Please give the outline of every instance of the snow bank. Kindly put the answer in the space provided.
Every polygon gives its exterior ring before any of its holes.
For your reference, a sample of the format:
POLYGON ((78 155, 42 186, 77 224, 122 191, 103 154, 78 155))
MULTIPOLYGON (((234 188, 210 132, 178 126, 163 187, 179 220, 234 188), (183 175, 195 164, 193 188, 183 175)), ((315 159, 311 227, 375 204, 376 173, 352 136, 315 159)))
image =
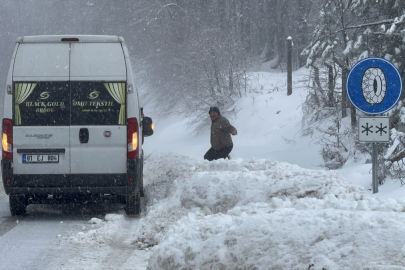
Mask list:
POLYGON ((151 191, 147 215, 141 219, 139 229, 134 235, 133 243, 139 248, 148 248, 153 247, 148 269, 333 269, 381 269, 405 265, 405 239, 400 238, 405 230, 405 217, 395 212, 405 212, 405 199, 393 200, 386 200, 368 195, 362 188, 344 181, 337 172, 304 169, 294 165, 272 161, 267 159, 233 160, 220 160, 212 162, 197 162, 178 155, 154 155, 149 158, 151 167, 159 169, 159 176, 148 182, 157 192, 158 200, 151 191))
POLYGON ((117 235, 122 228, 127 222, 122 214, 107 214, 103 220, 98 218, 91 218, 88 222, 89 226, 83 226, 81 231, 75 234, 70 236, 67 240, 71 243, 91 245, 105 245, 110 244, 117 235))
POLYGON ((235 160, 219 160, 215 162, 204 162, 198 163, 194 170, 197 171, 188 179, 183 179, 180 192, 181 192, 180 199, 183 206, 191 207, 205 205, 214 213, 219 212, 225 212, 237 205, 244 205, 254 202, 269 202, 274 197, 285 199, 294 200, 299 198, 310 197, 322 199, 328 194, 332 194, 338 197, 346 196, 353 197, 363 197, 365 193, 362 188, 348 183, 335 171, 323 171, 304 169, 292 164, 275 162, 267 159, 251 159, 246 161, 242 159, 235 160), (217 211, 217 204, 221 211, 217 211))
POLYGON ((172 198, 177 186, 177 179, 181 179, 192 173, 190 168, 195 161, 187 157, 171 153, 146 155, 144 163, 144 184, 145 198, 148 209, 147 215, 142 213, 143 217, 140 221, 138 232, 135 235, 133 242, 139 249, 147 248, 155 245, 159 243, 167 231, 169 226, 183 216, 187 215, 188 210, 182 208, 178 200, 172 198))
MULTIPOLYGON (((394 200, 368 195, 361 187, 345 182, 337 172, 304 169, 287 163, 272 161, 268 159, 197 161, 175 154, 157 154, 146 157, 144 179, 148 210, 131 231, 133 237, 131 242, 134 247, 151 251, 147 269, 329 269, 405 269, 405 238, 401 237, 405 232, 405 198, 394 200)), ((110 244, 127 222, 122 214, 108 214, 104 219, 92 218, 82 231, 69 237, 70 242, 81 244, 100 245, 110 244)))
POLYGON ((405 217, 393 213, 379 212, 355 212, 335 209, 313 210, 301 209, 298 205, 287 207, 278 205, 275 209, 272 204, 262 203, 256 203, 234 208, 226 214, 221 213, 207 216, 201 213, 191 213, 177 222, 169 231, 161 244, 153 248, 153 253, 149 261, 149 269, 320 269, 365 269, 369 266, 376 265, 405 265, 405 240, 402 236, 405 232, 405 217))
POLYGON ((163 154, 158 154, 151 156, 150 154, 145 156, 144 161, 144 183, 147 205, 151 205, 156 201, 163 199, 169 196, 173 190, 173 182, 180 176, 189 171, 190 166, 195 162, 188 157, 171 153, 165 153, 163 154))

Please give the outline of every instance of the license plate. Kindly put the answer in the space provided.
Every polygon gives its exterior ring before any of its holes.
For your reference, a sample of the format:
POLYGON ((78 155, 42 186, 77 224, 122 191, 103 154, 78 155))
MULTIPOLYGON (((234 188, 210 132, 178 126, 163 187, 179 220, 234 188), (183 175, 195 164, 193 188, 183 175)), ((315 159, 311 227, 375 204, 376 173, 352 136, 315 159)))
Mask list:
POLYGON ((23 157, 23 163, 59 163, 59 155, 57 154, 46 154, 32 155, 24 154, 23 157))

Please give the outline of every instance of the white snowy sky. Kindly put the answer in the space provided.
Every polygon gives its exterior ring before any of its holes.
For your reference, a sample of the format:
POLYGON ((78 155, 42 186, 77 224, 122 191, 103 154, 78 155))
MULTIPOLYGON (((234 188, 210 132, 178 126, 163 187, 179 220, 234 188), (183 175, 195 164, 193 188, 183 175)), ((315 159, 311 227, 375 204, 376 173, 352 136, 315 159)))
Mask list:
POLYGON ((7 197, 0 188, 0 269, 108 269, 203 269, 347 269, 405 269, 405 198, 399 182, 389 179, 377 195, 371 192, 371 164, 364 164, 368 156, 359 154, 338 171, 326 171, 318 166, 322 161, 316 137, 302 137, 300 133, 302 112, 301 105, 308 91, 304 81, 307 70, 303 69, 294 72, 293 79, 294 83, 292 96, 286 96, 286 74, 272 70, 265 63, 259 72, 252 72, 257 93, 252 93, 235 103, 236 115, 228 118, 238 131, 238 136, 233 136, 234 144, 232 160, 204 161, 202 157, 209 148, 209 127, 197 135, 186 124, 188 119, 175 115, 170 115, 164 118, 154 117, 153 105, 145 105, 145 114, 154 118, 155 134, 145 139, 144 150, 146 155, 144 176, 146 197, 142 203, 143 213, 139 218, 127 217, 120 206, 103 206, 102 210, 85 207, 67 210, 60 206, 28 206, 28 217, 18 220, 9 217, 7 197), (16 252, 26 252, 25 260, 16 260, 16 252))

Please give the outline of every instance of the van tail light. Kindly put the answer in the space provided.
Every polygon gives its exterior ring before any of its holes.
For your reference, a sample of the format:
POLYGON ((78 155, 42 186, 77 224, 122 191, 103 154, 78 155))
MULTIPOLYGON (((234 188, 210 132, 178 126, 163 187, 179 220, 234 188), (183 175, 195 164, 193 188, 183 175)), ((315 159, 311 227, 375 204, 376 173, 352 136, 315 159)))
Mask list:
POLYGON ((139 158, 139 151, 138 144, 139 140, 138 135, 139 134, 138 129, 138 123, 136 118, 129 118, 127 124, 127 140, 128 150, 127 155, 128 159, 132 159, 139 158))
POLYGON ((13 157, 12 149, 13 143, 13 134, 12 130, 13 130, 12 120, 8 119, 3 119, 2 126, 2 158, 5 159, 12 159, 13 157))

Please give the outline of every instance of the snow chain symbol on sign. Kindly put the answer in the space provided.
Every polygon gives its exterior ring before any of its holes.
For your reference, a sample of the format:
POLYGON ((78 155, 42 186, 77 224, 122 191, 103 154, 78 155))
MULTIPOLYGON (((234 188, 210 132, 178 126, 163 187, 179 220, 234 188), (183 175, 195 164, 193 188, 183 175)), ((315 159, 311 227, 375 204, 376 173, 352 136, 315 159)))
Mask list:
POLYGON ((386 77, 382 69, 378 68, 368 68, 363 75, 362 82, 362 92, 365 99, 367 103, 372 104, 378 104, 382 103, 386 95, 387 87, 386 77))
POLYGON ((368 115, 377 115, 385 113, 392 109, 400 99, 402 91, 402 80, 401 75, 395 65, 383 58, 371 57, 357 62, 350 71, 347 78, 346 86, 348 98, 355 108, 368 115))

